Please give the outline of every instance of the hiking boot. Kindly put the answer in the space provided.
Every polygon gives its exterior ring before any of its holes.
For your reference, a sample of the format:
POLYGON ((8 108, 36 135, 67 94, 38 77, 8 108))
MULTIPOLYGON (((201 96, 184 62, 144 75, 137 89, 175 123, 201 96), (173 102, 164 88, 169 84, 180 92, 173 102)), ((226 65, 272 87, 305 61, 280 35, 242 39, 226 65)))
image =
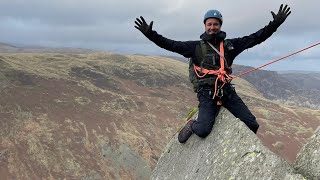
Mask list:
POLYGON ((185 143, 193 133, 192 130, 192 124, 196 121, 194 120, 190 120, 179 133, 178 138, 179 142, 181 143, 185 143))

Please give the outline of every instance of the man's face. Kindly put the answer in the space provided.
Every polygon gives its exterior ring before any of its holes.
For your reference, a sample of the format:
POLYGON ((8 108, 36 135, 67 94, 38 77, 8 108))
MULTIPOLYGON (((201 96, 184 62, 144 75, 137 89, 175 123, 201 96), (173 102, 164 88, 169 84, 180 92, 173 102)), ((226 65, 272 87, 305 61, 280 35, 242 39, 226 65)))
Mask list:
POLYGON ((219 20, 215 18, 208 18, 205 23, 205 29, 206 33, 210 35, 215 34, 219 32, 220 32, 221 25, 219 20))

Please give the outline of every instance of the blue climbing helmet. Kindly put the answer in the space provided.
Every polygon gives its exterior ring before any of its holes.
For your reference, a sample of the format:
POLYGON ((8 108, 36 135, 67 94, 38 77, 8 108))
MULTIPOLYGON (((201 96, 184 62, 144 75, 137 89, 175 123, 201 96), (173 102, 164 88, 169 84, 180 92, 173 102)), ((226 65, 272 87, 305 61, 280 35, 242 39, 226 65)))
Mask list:
POLYGON ((222 26, 223 19, 221 13, 217 10, 209 10, 209 12, 208 10, 204 16, 204 20, 203 21, 205 25, 206 20, 209 18, 215 18, 219 20, 222 26))

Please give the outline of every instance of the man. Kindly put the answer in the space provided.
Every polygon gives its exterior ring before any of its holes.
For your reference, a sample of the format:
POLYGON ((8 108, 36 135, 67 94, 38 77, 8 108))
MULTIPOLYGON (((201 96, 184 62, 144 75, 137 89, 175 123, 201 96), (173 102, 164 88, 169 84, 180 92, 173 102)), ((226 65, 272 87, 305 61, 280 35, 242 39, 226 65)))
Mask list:
POLYGON ((197 120, 190 120, 179 133, 178 137, 179 143, 185 143, 192 134, 194 133, 200 137, 205 138, 212 130, 216 115, 218 113, 220 105, 224 106, 227 109, 236 117, 243 121, 255 134, 259 127, 255 117, 237 94, 228 80, 229 74, 231 74, 231 66, 235 57, 245 50, 259 44, 269 38, 286 19, 291 14, 290 7, 281 5, 277 14, 271 11, 273 18, 268 25, 253 34, 239 38, 230 39, 226 39, 226 33, 220 30, 223 23, 223 19, 221 13, 216 10, 210 10, 205 14, 203 19, 205 31, 200 37, 201 41, 176 41, 165 38, 152 29, 153 21, 148 25, 141 15, 140 19, 136 18, 135 27, 139 30, 150 40, 160 47, 165 49, 182 55, 187 58, 191 58, 190 61, 189 76, 196 92, 199 102, 199 112, 197 120))

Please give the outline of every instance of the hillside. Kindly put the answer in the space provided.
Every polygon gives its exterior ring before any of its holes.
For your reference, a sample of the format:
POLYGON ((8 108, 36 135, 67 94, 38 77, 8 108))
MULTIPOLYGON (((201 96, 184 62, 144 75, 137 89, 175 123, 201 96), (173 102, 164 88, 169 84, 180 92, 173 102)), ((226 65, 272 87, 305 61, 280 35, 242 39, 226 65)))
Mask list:
MULTIPOLYGON (((262 70, 258 70, 242 76, 242 78, 248 81, 256 87, 266 98, 278 101, 280 103, 284 103, 288 105, 292 105, 296 106, 307 107, 315 109, 320 109, 320 96, 316 96, 320 93, 320 73, 285 72, 280 73, 273 71, 262 70)), ((234 65, 233 70, 233 74, 237 75, 253 68, 251 67, 238 65, 234 65)))
POLYGON ((27 177, 34 179, 51 178, 63 178, 72 179, 100 177, 104 179, 108 179, 136 177, 136 179, 147 179, 169 137, 178 127, 185 114, 194 104, 193 94, 187 83, 185 66, 164 58, 160 61, 158 57, 124 56, 112 54, 101 53, 86 55, 38 54, 6 54, 0 56, 0 89, 1 95, 0 106, 1 128, 0 164, 2 177, 23 179, 27 177), (167 67, 179 67, 173 69, 167 67))
MULTIPOLYGON (((197 104, 196 97, 188 81, 187 64, 167 58, 135 55, 120 55, 108 53, 73 54, 27 53, 2 53, 0 57, 0 116, 1 120, 0 129, 0 174, 3 179, 105 179, 148 179, 163 149, 171 137, 183 123, 183 119, 190 109, 197 104)), ((264 98, 263 94, 246 81, 238 78, 235 82, 237 90, 257 117, 261 127, 257 135, 266 146, 289 161, 293 161, 297 153, 319 124, 320 120, 320 110, 314 110, 292 106, 285 106, 264 98)))

